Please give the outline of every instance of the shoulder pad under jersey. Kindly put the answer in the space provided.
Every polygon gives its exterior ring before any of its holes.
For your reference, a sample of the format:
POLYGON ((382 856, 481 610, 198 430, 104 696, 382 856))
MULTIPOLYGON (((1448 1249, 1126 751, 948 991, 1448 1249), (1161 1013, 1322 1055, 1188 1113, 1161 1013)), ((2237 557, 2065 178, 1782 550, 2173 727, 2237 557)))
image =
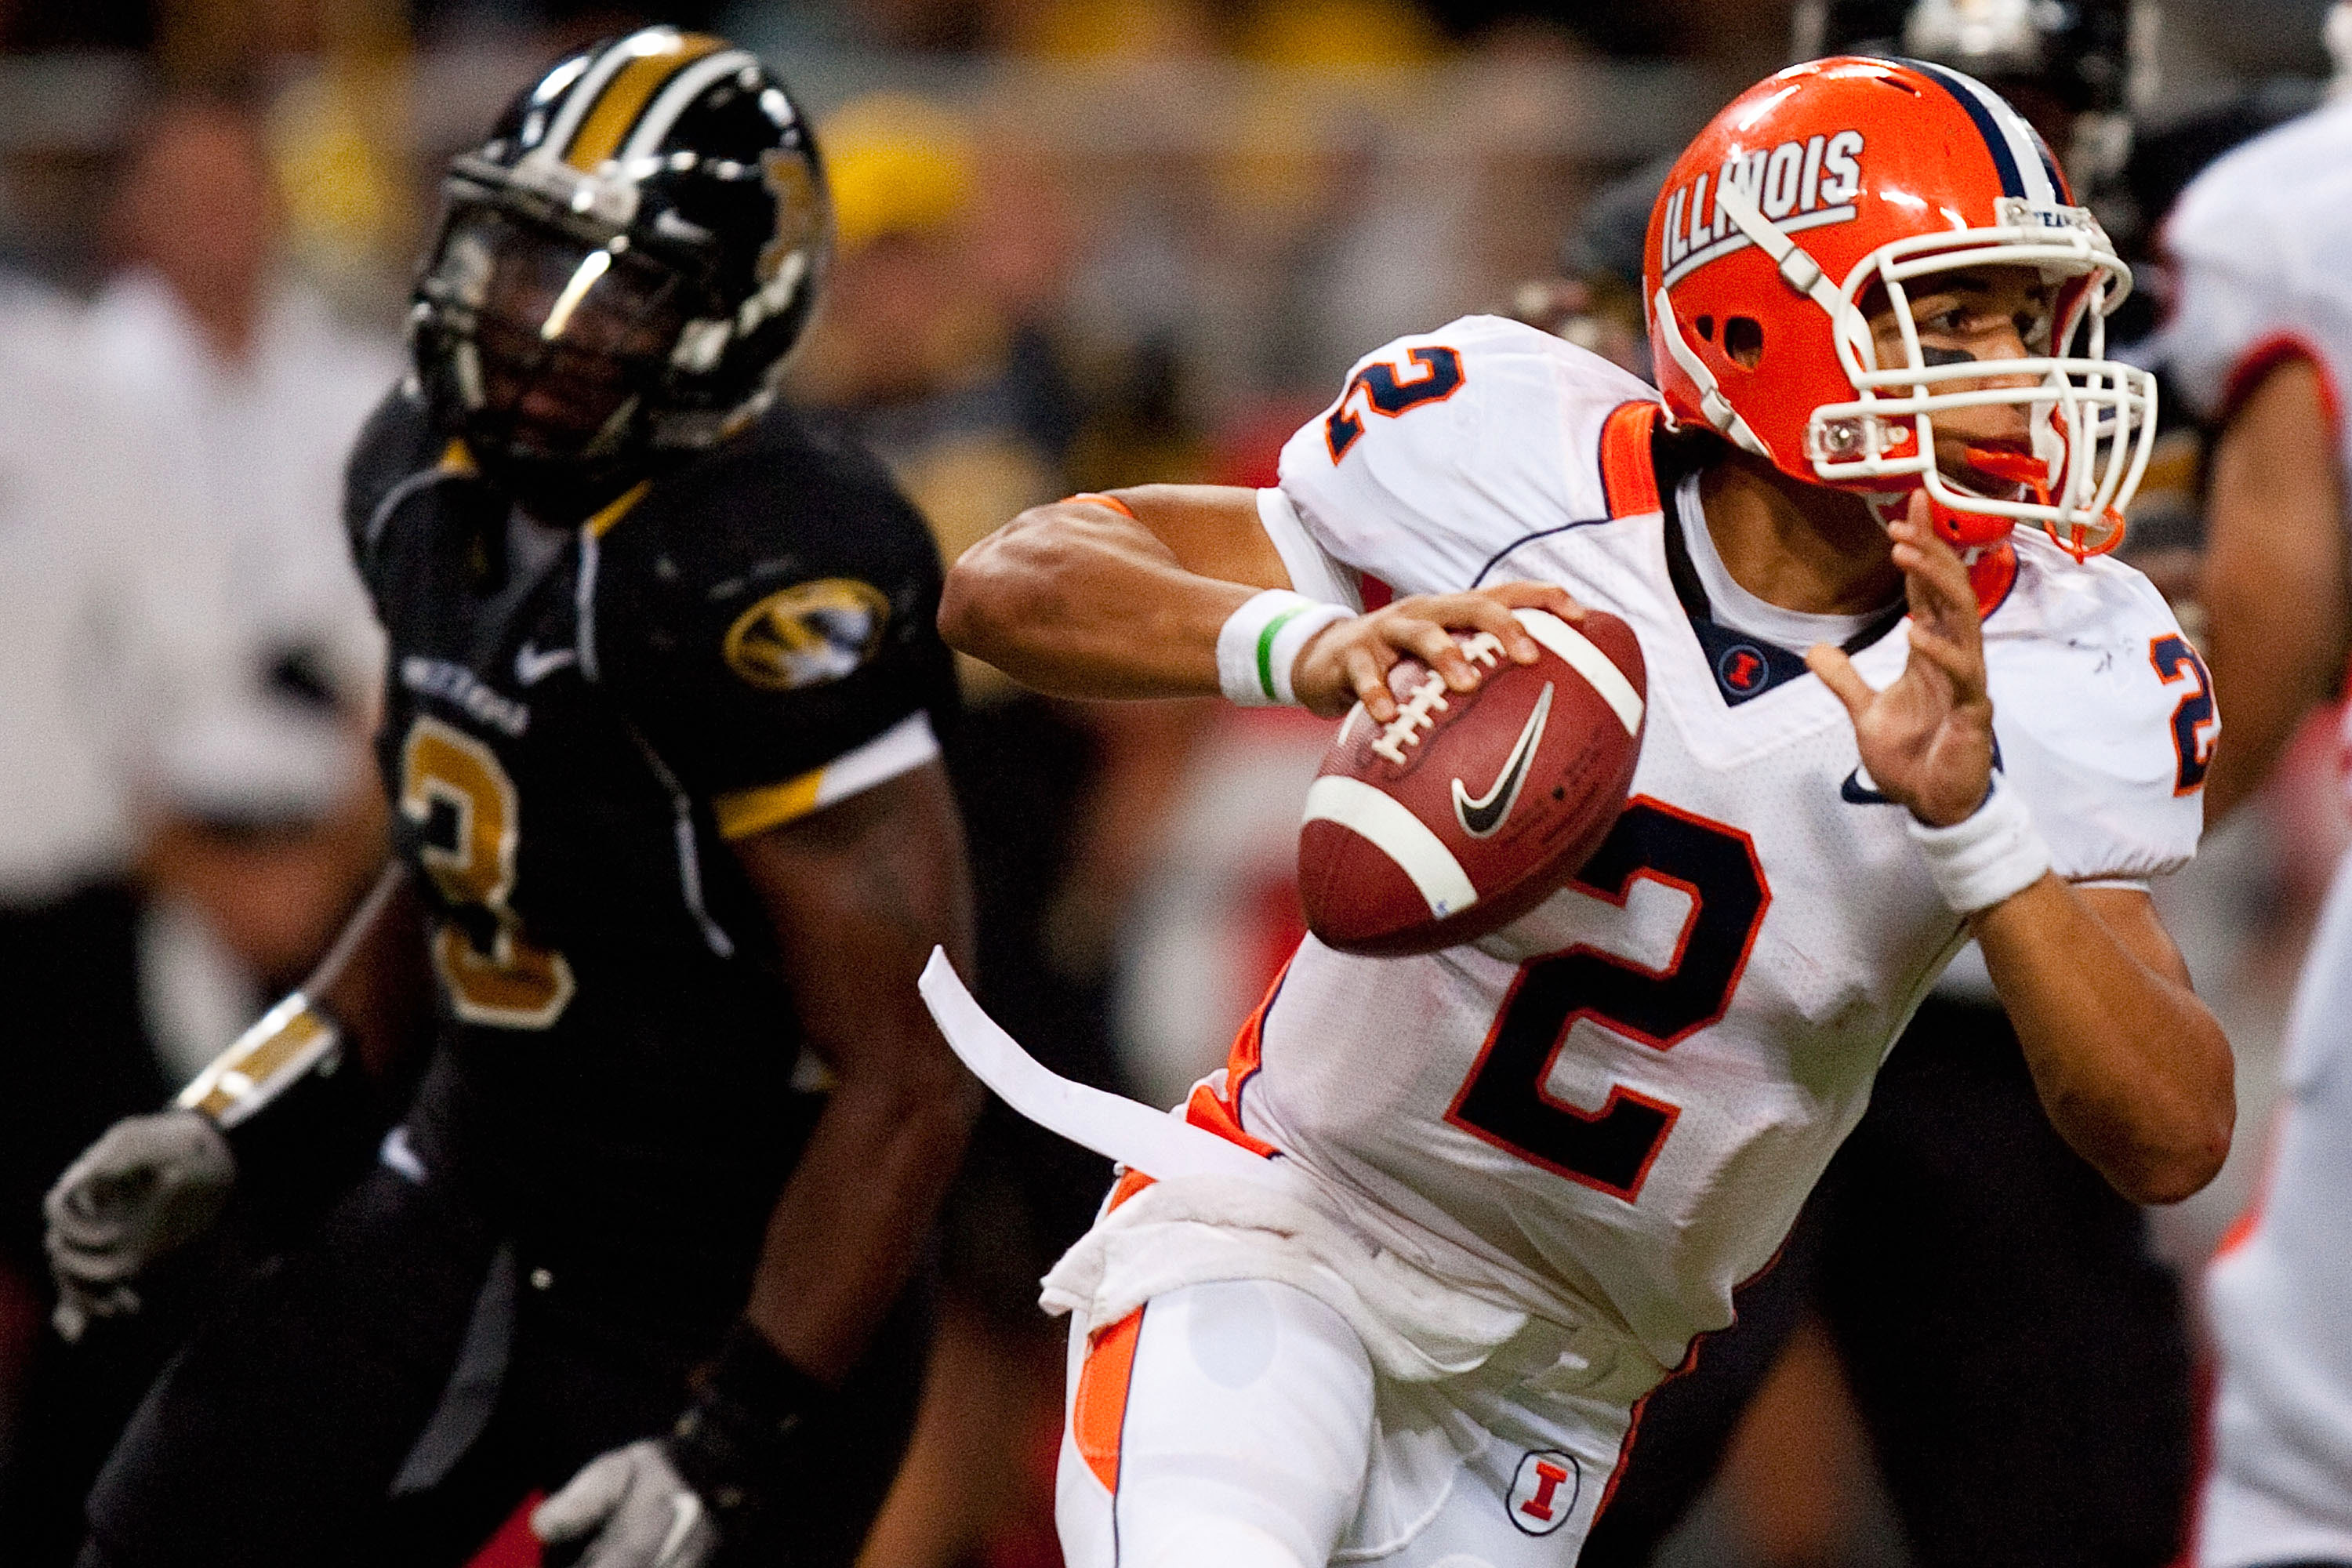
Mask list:
POLYGON ((1330 556, 1404 593, 1453 591, 1473 585, 1492 561, 1528 536, 1573 522, 1613 515, 1601 462, 1601 429, 1612 411, 1629 403, 1655 402, 1655 391, 1614 365, 1540 330, 1498 317, 1472 315, 1433 332, 1402 338, 1359 361, 1333 405, 1291 437, 1280 457, 1280 485, 1309 532, 1330 556))
POLYGON ((729 446, 664 478, 599 537, 593 612, 597 673, 695 793, 765 785, 830 761, 915 712, 951 700, 948 657, 934 626, 941 573, 928 528, 874 459, 853 447, 812 437, 795 417, 776 410, 729 446))
POLYGON ((2062 879, 2143 879, 2176 869, 2192 857, 2202 828, 2202 785, 2221 725, 2204 666, 2160 595, 2137 571, 2107 556, 2076 563, 2041 534, 2020 530, 2015 538, 2020 565, 2015 584, 1985 623, 1985 653, 2004 771, 2030 805, 2062 879))

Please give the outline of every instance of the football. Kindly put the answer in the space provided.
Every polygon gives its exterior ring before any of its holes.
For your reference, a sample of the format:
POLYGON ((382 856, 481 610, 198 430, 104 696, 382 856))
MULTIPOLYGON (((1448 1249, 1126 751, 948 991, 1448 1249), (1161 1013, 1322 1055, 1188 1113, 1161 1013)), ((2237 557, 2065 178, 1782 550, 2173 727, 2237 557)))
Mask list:
POLYGON ((1528 911, 1569 880, 1598 847, 1624 807, 1640 751, 1646 699, 1645 665, 1633 630, 1616 616, 1591 610, 1575 626, 1538 609, 1514 612, 1543 650, 1532 665, 1516 665, 1492 633, 1460 636, 1456 642, 1485 675, 1473 691, 1457 694, 1419 660, 1400 660, 1389 677, 1401 710, 1397 720, 1379 725, 1360 702, 1345 718, 1309 790, 1299 843, 1298 887, 1308 926, 1324 943, 1351 953, 1391 956, 1430 952, 1480 938, 1528 911))

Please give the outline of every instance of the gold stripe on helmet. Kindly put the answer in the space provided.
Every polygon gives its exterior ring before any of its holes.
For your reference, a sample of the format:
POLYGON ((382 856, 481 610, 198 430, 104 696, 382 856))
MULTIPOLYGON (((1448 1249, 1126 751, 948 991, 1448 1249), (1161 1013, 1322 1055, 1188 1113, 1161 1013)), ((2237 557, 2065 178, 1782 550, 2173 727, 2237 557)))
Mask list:
POLYGON ((615 154, 626 135, 662 86, 687 66, 726 47, 723 40, 705 35, 688 33, 660 40, 652 51, 635 58, 610 79, 563 155, 566 163, 583 172, 591 172, 615 154))

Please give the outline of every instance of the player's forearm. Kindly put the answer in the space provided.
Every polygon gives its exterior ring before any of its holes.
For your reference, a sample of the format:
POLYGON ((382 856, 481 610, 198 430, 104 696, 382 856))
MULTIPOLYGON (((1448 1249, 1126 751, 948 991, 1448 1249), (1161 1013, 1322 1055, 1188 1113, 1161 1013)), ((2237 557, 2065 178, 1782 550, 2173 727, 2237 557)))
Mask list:
POLYGON ((1999 993, 2018 1033, 2042 1105, 2061 1135, 2124 1195, 2140 1203, 2175 1203, 2200 1190, 2218 1172, 2228 1152, 2234 1118, 2231 1056, 2221 1029, 2172 963, 2153 965, 2092 909, 2087 895, 2046 874, 2039 882, 1973 918, 1972 924, 1999 993))
POLYGON ((902 1286, 961 1157, 982 1093, 934 1029, 915 984, 935 943, 968 967, 972 956, 971 890, 960 823, 944 770, 935 762, 888 781, 814 816, 737 844, 737 850, 770 910, 782 967, 809 1042, 836 1076, 827 1106, 772 1212, 746 1313, 776 1350, 807 1374, 835 1384, 848 1374, 902 1286))
MULTIPOLYGON (((940 1045, 917 1066, 884 1074, 854 1075, 839 1083, 772 1215, 747 1314, 787 1360, 829 1385, 845 1380, 908 1279, 960 1158, 981 1100, 978 1087, 940 1045)), ((876 1027, 929 1030, 929 1018, 875 1020, 876 1027)))
POLYGON ((365 1082, 380 1086, 403 1080, 429 1037, 431 981, 425 968, 423 907, 404 868, 394 865, 384 871, 300 988, 279 1002, 184 1088, 175 1101, 228 1128, 238 1126, 313 1076, 325 1077, 347 1058, 354 1059, 365 1082))
POLYGON ((2352 634, 2352 583, 2347 580, 2344 482, 2334 446, 2336 426, 2323 374, 2308 359, 2280 362, 2243 399, 2215 446, 2209 503, 2208 544, 2200 591, 2209 618, 2205 649, 2227 738, 2215 751, 2204 795, 2207 821, 2217 821, 2263 784, 2305 712, 2331 697, 2342 680, 2352 634))
POLYGON ((2331 697, 2346 666, 2343 608, 2325 584, 2269 574, 2234 557, 2209 560, 2200 592, 2208 613, 2206 650, 2219 707, 2225 716, 2226 740, 2216 745, 2204 793, 2206 821, 2216 824, 2263 785, 2305 716, 2331 697))
POLYGON ((427 953, 427 915, 406 867, 395 863, 383 872, 385 883, 352 917, 367 922, 340 971, 328 979, 313 997, 329 1011, 353 1043, 360 1062, 371 1079, 380 1083, 402 1079, 419 1059, 431 1037, 433 985, 427 953))
MULTIPOLYGON (((1217 638, 1228 616, 1262 587, 1285 585, 1283 575, 1265 582, 1229 581, 1189 568, 1151 528, 1099 503, 1063 502, 1030 510, 967 552, 949 574, 938 624, 947 641, 1037 689, 1062 696, 1126 700, 1218 694, 1217 638)), ((1234 527, 1256 530, 1255 519, 1235 512, 1234 527)))

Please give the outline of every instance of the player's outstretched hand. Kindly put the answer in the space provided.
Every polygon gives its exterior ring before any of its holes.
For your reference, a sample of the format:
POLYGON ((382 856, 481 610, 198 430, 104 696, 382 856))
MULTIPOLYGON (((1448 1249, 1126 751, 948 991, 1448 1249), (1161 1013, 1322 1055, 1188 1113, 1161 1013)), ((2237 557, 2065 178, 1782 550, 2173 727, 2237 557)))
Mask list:
POLYGON ((194 1110, 173 1110, 120 1120, 68 1166, 45 1196, 46 1248, 60 1294, 52 1322, 68 1342, 79 1341, 92 1318, 134 1313, 141 1302, 131 1285, 158 1259, 205 1234, 218 1218, 234 1185, 236 1163, 226 1139, 210 1119, 194 1110))
POLYGON ((660 1442, 644 1439, 608 1452, 590 1462, 562 1489, 533 1510, 530 1525, 541 1542, 553 1549, 547 1561, 578 1564, 580 1568, 701 1568, 716 1552, 719 1538, 704 1500, 677 1471, 660 1442))
POLYGON ((1955 552, 1932 528, 1927 496, 1916 491, 1906 517, 1889 528, 1895 564, 1904 573, 1910 616, 1910 655, 1900 676, 1883 690, 1873 690, 1842 650, 1819 644, 1806 653, 1807 665, 1845 705, 1853 724, 1862 761, 1877 790, 1932 826, 1947 826, 1970 816, 1987 796, 1993 757, 1992 705, 1988 693, 1979 606, 1965 567, 1955 552))
POLYGON ((1571 622, 1581 618, 1584 611, 1568 593, 1555 584, 1521 581, 1465 593, 1406 597, 1363 616, 1335 623, 1305 644, 1293 667, 1293 688, 1302 703, 1319 717, 1339 717, 1361 700, 1374 721, 1384 724, 1396 718, 1398 708, 1386 682, 1389 670, 1403 657, 1416 658, 1444 677, 1452 690, 1467 692, 1477 685, 1480 672, 1460 651, 1454 634, 1486 631, 1497 637, 1515 663, 1531 664, 1538 658, 1539 646, 1512 616, 1514 608, 1539 608, 1571 622))

